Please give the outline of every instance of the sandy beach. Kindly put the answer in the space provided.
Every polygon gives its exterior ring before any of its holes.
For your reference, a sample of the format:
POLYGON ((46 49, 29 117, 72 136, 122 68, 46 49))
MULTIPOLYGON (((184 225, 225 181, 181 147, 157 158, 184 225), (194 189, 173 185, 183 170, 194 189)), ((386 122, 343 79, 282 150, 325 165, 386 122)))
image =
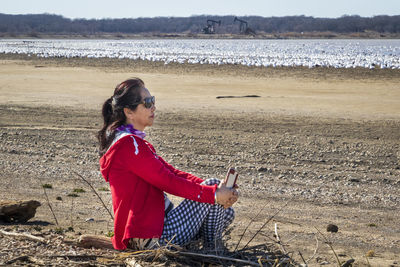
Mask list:
MULTIPOLYGON (((274 246, 274 223, 278 225, 280 237, 285 248, 298 263, 303 263, 300 253, 310 266, 337 266, 337 260, 325 239, 329 240, 340 260, 355 259, 355 266, 400 266, 400 136, 400 70, 379 69, 285 68, 262 68, 239 66, 181 65, 152 62, 103 59, 42 59, 24 56, 0 55, 0 118, 1 154, 0 193, 5 200, 36 199, 42 203, 33 221, 53 223, 39 227, 34 223, 16 227, 38 235, 49 229, 73 227, 74 232, 64 233, 69 239, 76 239, 80 233, 104 234, 112 230, 112 222, 94 194, 71 170, 78 172, 90 181, 107 203, 111 206, 111 197, 106 184, 98 172, 97 142, 95 136, 102 123, 100 113, 101 105, 118 83, 129 77, 141 77, 151 93, 156 96, 156 123, 147 132, 148 138, 162 157, 175 166, 203 178, 216 177, 222 179, 229 165, 236 166, 240 174, 239 182, 241 197, 236 206, 236 218, 230 242, 234 247, 250 220, 260 212, 243 239, 248 240, 271 215, 283 208, 254 240, 254 244, 266 242, 274 246), (51 184, 53 188, 46 191, 60 225, 56 226, 43 193, 42 184, 51 184), (326 232, 327 224, 336 224, 340 230, 336 233, 326 232), (84 188, 85 192, 74 198, 67 196, 77 188, 84 188), (369 250, 373 257, 364 256, 369 250)), ((5 236, 0 242, 0 264, 21 253, 33 253, 30 248, 14 250, 5 236)), ((0 224, 0 229, 15 229, 8 224, 0 224)), ((47 250, 39 245, 35 251, 47 250)))

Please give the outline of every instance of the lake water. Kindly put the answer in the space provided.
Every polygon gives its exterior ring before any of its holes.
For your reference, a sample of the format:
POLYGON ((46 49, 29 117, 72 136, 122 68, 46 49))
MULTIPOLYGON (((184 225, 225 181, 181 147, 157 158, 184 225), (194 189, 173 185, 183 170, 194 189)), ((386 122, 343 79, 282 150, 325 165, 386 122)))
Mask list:
POLYGON ((2 39, 0 43, 0 53, 12 53, 36 55, 40 57, 76 57, 99 58, 105 57, 110 58, 125 58, 136 60, 162 61, 166 64, 173 62, 195 64, 238 64, 252 66, 276 67, 281 66, 303 66, 312 68, 318 66, 341 68, 353 68, 357 67, 370 68, 383 68, 400 69, 400 40, 292 40, 208 40, 188 39, 118 40, 38 40, 2 39))

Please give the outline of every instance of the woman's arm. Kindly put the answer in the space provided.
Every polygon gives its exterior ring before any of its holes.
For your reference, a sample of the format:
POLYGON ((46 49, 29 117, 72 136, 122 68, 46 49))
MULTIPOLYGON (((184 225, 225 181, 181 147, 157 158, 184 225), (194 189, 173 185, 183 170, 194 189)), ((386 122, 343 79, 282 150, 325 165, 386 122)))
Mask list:
MULTIPOLYGON (((129 171, 133 173, 142 179, 163 191, 178 196, 200 202, 215 204, 215 193, 217 189, 217 185, 210 186, 197 184, 197 177, 193 176, 188 180, 184 173, 182 176, 178 175, 168 167, 169 164, 154 154, 142 139, 132 136, 128 136, 118 140, 119 144, 114 145, 113 149, 118 149, 118 159, 123 161, 123 165, 127 167, 129 171)), ((179 169, 175 171, 179 173, 179 169)))
POLYGON ((178 176, 184 178, 188 180, 194 181, 194 182, 199 184, 203 182, 204 180, 196 176, 186 172, 179 170, 175 168, 170 164, 166 162, 163 158, 159 156, 159 160, 172 172, 178 176))

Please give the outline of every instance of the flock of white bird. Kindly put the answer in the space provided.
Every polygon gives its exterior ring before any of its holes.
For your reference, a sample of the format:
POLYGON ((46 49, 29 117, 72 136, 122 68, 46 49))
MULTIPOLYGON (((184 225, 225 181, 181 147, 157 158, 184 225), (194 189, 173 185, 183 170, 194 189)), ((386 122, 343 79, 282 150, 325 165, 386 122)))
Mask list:
POLYGON ((381 68, 400 69, 400 40, 241 40, 210 40, 182 39, 116 40, 32 40, 2 39, 0 43, 0 53, 9 53, 35 55, 39 57, 61 57, 72 58, 76 57, 87 58, 112 58, 157 61, 161 61, 167 64, 173 62, 195 64, 237 64, 251 66, 278 67, 282 66, 289 67, 301 66, 310 68, 317 67, 352 68, 360 67, 365 68, 381 68))

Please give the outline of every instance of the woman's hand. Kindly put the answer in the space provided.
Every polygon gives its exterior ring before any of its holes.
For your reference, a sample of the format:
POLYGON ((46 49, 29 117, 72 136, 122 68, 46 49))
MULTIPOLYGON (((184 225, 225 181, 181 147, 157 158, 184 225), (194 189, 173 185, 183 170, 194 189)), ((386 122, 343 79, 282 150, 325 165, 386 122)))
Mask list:
POLYGON ((216 194, 216 203, 222 205, 225 209, 231 207, 238 199, 238 193, 236 189, 239 187, 236 185, 232 188, 227 188, 225 182, 221 182, 217 189, 216 194))

